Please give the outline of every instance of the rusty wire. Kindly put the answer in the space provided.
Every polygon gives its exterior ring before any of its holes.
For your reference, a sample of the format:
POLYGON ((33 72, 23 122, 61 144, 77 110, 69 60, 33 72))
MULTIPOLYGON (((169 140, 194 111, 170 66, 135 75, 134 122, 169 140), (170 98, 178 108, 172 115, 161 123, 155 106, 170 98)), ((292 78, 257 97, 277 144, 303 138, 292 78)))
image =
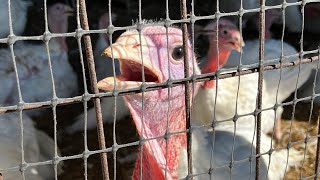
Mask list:
MULTIPOLYGON (((320 137, 318 137, 317 140, 316 152, 315 169, 314 174, 315 172, 315 176, 314 178, 315 180, 318 179, 319 171, 319 164, 320 148, 320 137)), ((317 134, 319 135, 320 133, 320 110, 319 113, 317 120, 318 128, 317 134)), ((315 75, 315 78, 313 84, 313 96, 315 93, 315 88, 316 84, 315 83, 317 78, 315 75)), ((318 68, 316 71, 316 75, 317 75, 317 74, 319 70, 318 68)), ((319 52, 318 53, 320 52, 320 47, 318 47, 319 52)), ((320 58, 320 54, 318 54, 319 59, 320 58)), ((319 68, 319 63, 317 64, 318 66, 319 68)))
MULTIPOLYGON (((88 64, 90 76, 90 79, 94 93, 98 94, 99 90, 97 86, 97 81, 95 67, 93 56, 91 41, 90 35, 88 34, 83 36, 88 64)), ((102 117, 100 99, 96 97, 95 102, 95 106, 97 125, 97 130, 100 149, 106 149, 106 142, 104 134, 103 122, 102 117)), ((89 30, 89 25, 87 17, 86 5, 85 0, 80 0, 80 14, 81 20, 83 27, 84 30, 89 30)), ((100 156, 101 156, 101 160, 103 179, 105 180, 109 180, 108 164, 107 157, 107 153, 101 153, 100 156)))
MULTIPOLYGON (((262 109, 262 95, 264 70, 263 66, 264 60, 264 53, 265 27, 265 0, 260 0, 260 4, 259 23, 259 42, 260 40, 259 49, 259 68, 258 85, 257 104, 256 108, 257 106, 258 113, 256 117, 256 138, 257 136, 256 145, 256 155, 260 154, 261 136, 261 112, 258 111, 262 109)), ((260 179, 260 157, 262 156, 257 156, 256 158, 255 173, 255 179, 258 180, 260 179)))
MULTIPOLYGON (((184 70, 185 78, 187 78, 190 76, 189 73, 188 51, 188 40, 189 42, 188 35, 188 30, 187 23, 183 23, 182 25, 183 39, 184 59, 184 70)), ((186 129, 190 129, 191 128, 190 115, 190 105, 191 107, 190 100, 190 82, 187 81, 184 83, 185 87, 185 101, 186 125, 186 129)), ((193 175, 192 170, 192 133, 190 130, 188 134, 187 132, 187 149, 188 169, 188 176, 193 175)), ((187 19, 187 11, 186 0, 180 0, 180 2, 181 16, 183 20, 187 19)), ((190 179, 193 180, 193 177, 191 176, 190 179)))

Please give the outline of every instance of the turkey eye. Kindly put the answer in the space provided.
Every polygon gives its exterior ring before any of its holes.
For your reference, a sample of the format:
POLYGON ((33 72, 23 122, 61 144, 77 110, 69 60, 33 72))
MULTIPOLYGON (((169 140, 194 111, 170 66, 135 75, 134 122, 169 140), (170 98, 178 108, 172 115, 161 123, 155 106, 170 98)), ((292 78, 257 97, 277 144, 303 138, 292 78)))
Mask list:
POLYGON ((172 52, 172 56, 174 60, 181 60, 181 59, 184 55, 184 51, 182 46, 178 46, 174 48, 172 52))
POLYGON ((223 34, 226 35, 228 34, 228 31, 227 30, 223 30, 223 34))

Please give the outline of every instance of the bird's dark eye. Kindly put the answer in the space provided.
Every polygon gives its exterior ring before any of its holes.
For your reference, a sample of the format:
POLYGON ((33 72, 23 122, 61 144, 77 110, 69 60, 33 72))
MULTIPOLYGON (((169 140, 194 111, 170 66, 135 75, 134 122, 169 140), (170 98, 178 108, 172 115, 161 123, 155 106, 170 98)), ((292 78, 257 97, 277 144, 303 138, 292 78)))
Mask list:
POLYGON ((227 35, 228 33, 228 31, 226 30, 224 30, 222 31, 224 35, 227 35))
POLYGON ((184 55, 184 51, 182 46, 178 46, 174 48, 172 52, 172 56, 174 60, 181 60, 184 55))

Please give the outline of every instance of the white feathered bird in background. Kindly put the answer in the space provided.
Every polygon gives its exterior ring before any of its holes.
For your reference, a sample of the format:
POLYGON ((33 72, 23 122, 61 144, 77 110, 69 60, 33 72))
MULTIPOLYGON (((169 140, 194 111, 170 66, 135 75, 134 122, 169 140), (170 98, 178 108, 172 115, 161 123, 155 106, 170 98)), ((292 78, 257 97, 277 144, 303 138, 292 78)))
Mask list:
MULTIPOLYGON (((14 52, 19 78, 21 91, 24 102, 34 102, 51 100, 53 96, 51 76, 49 67, 47 50, 45 44, 31 44, 24 42, 16 42, 14 45, 14 52)), ((49 49, 51 60, 55 89, 58 97, 61 98, 69 97, 77 92, 78 87, 76 75, 68 60, 68 56, 67 54, 68 48, 64 37, 58 37, 56 38, 52 38, 49 42, 49 49)), ((18 104, 18 93, 15 73, 10 49, 1 49, 0 54, 3 54, 0 58, 0 86, 8 88, 0 93, 0 103, 6 105, 18 104)), ((68 26, 68 18, 70 14, 71 7, 60 3, 57 3, 48 8, 48 22, 51 33, 66 33, 68 26)))
MULTIPOLYGON (((254 176, 254 163, 250 166, 249 158, 255 147, 256 142, 255 119, 256 102, 258 85, 258 73, 241 76, 217 80, 217 90, 214 81, 208 81, 203 84, 194 100, 191 117, 192 125, 196 127, 206 125, 203 129, 194 129, 192 149, 193 159, 194 173, 206 173, 199 177, 201 179, 209 179, 208 171, 210 166, 214 168, 220 166, 226 166, 223 168, 215 168, 211 177, 218 179, 229 179, 230 172, 229 163, 232 160, 240 160, 247 159, 243 162, 233 166, 231 178, 249 179, 254 176), (213 120, 219 121, 214 125, 213 132, 206 127, 211 125, 213 120)), ((218 40, 219 52, 219 65, 217 61, 218 57, 216 50, 216 42, 215 31, 210 38, 210 45, 206 64, 202 69, 202 73, 207 73, 214 72, 217 68, 225 63, 232 49, 240 50, 243 43, 239 32, 235 26, 229 21, 219 20, 219 36, 218 40)), ((287 164, 289 167, 298 165, 304 156, 294 149, 290 149, 288 164, 287 161, 287 150, 272 152, 270 166, 267 176, 267 169, 269 161, 269 155, 262 156, 261 169, 261 177, 268 177, 268 179, 282 179, 285 173, 287 164)), ((272 147, 272 139, 266 134, 273 130, 276 117, 276 113, 271 109, 262 112, 261 153, 267 153, 272 147)), ((182 163, 178 173, 185 175, 186 163, 182 163)), ((214 30, 216 26, 216 22, 207 26, 204 30, 214 30)), ((264 107, 270 103, 266 94, 262 106, 264 107)), ((181 156, 182 162, 186 161, 186 152, 181 156)), ((266 86, 264 82, 264 91, 266 86)))
MULTIPOLYGON (((21 135, 20 122, 20 118, 19 113, 9 113, 0 115, 0 124, 1 122, 0 131, 0 168, 2 173, 5 180, 15 180, 22 179, 22 175, 18 168, 13 172, 12 170, 7 171, 6 169, 14 167, 19 167, 22 162, 21 135)), ((32 163, 46 161, 54 159, 54 141, 48 136, 43 132, 36 130, 31 119, 27 115, 23 114, 22 118, 23 126, 23 137, 24 159, 26 163, 32 163)), ((38 166, 26 167, 25 174, 26 179, 43 180, 48 179, 54 179, 54 170, 52 165, 42 165, 38 166)))
MULTIPOLYGON (((24 31, 27 19, 27 15, 28 7, 32 5, 32 2, 29 0, 11 0, 11 15, 12 19, 13 33, 16 35, 21 35, 24 31)), ((8 36, 10 34, 9 25, 9 19, 8 4, 8 0, 0 0, 0 5, 1 3, 0 10, 0 20, 1 24, 0 29, 0 38, 4 38, 8 36)))
MULTIPOLYGON (((200 88, 195 100, 191 116, 195 125, 210 125, 214 120, 217 121, 231 120, 236 114, 239 115, 252 114, 256 108, 256 102, 258 90, 258 76, 257 72, 252 74, 245 75, 238 77, 234 77, 223 79, 217 81, 217 88, 213 83, 213 81, 208 81, 200 88)), ((215 72, 218 66, 221 68, 228 60, 228 58, 232 50, 240 51, 243 44, 244 44, 241 36, 236 26, 229 21, 221 19, 223 20, 219 20, 218 44, 219 50, 219 56, 217 50, 215 32, 212 32, 209 41, 209 50, 204 65, 201 69, 201 73, 208 73, 215 72), (217 64, 219 57, 219 65, 217 64)), ((273 130, 274 113, 270 110, 263 113, 267 117, 263 118, 268 120, 263 121, 263 131, 266 133, 273 130)), ((216 31, 216 23, 209 23, 204 29, 205 31, 216 31)), ((265 105, 270 103, 266 97, 263 103, 265 105)), ((249 120, 247 123, 251 123, 249 120)))
MULTIPOLYGON (((254 179, 255 175, 255 158, 256 138, 253 126, 246 124, 242 125, 240 120, 236 126, 230 124, 217 126, 213 132, 205 127, 200 128, 198 127, 192 131, 192 156, 193 174, 199 174, 196 179, 202 180, 210 179, 209 170, 212 167, 211 178, 220 180, 229 179, 254 179), (233 162, 231 170, 230 166, 230 162, 233 162)), ((273 151, 270 157, 267 152, 271 149, 271 138, 261 132, 261 139, 260 154, 262 154, 260 162, 260 179, 266 179, 279 180, 284 178, 285 173, 288 168, 297 166, 302 159, 303 161, 303 155, 299 152, 291 148, 288 154, 288 150, 284 149, 273 151)), ((186 177, 187 173, 187 153, 185 149, 180 156, 179 177, 186 177)), ((246 121, 251 119, 242 119, 246 121)))
MULTIPOLYGON (((97 81, 101 80, 106 77, 114 76, 113 71, 113 64, 111 58, 105 56, 101 56, 104 49, 110 45, 109 40, 109 34, 99 34, 99 38, 96 45, 94 52, 95 63, 97 76, 97 81)), ((104 122, 112 123, 114 119, 114 110, 115 98, 106 98, 102 99, 101 98, 102 115, 104 122)), ((121 119, 129 115, 129 110, 125 105, 122 97, 117 97, 116 100, 117 104, 116 119, 121 119)), ((84 125, 83 124, 84 118, 84 114, 80 114, 76 119, 74 124, 67 128, 66 132, 71 133, 83 130, 84 125)), ((88 121, 87 125, 88 129, 92 129, 96 127, 96 117, 95 108, 88 109, 88 121)), ((109 13, 107 12, 102 15, 99 20, 99 29, 106 29, 109 25, 109 13)), ((119 62, 115 59, 114 63, 115 67, 115 75, 119 75, 120 71, 119 62)), ((116 17, 112 13, 113 19, 116 17)))
MULTIPOLYGON (((317 68, 315 63, 310 64, 303 64, 299 69, 299 66, 294 66, 276 70, 269 70, 264 72, 264 77, 265 87, 263 91, 263 101, 268 101, 263 108, 272 108, 276 103, 280 104, 305 83, 310 77, 311 72, 313 68, 317 68)), ((281 62, 275 60, 281 58, 282 52, 282 42, 279 40, 269 39, 265 39, 265 50, 264 65, 272 65, 281 62)), ((241 61, 242 65, 251 65, 255 64, 258 65, 259 57, 259 40, 250 40, 245 42, 246 46, 243 48, 243 52, 241 61)), ((283 56, 297 55, 288 58, 288 57, 282 59, 282 62, 290 62, 298 60, 297 51, 290 45, 284 42, 283 43, 283 56)), ((237 67, 240 63, 240 53, 232 52, 227 62, 223 68, 230 68, 237 67)), ((282 107, 278 107, 277 112, 277 118, 279 118, 278 123, 280 120, 283 109, 282 107)), ((281 132, 277 132, 279 137, 281 132)))

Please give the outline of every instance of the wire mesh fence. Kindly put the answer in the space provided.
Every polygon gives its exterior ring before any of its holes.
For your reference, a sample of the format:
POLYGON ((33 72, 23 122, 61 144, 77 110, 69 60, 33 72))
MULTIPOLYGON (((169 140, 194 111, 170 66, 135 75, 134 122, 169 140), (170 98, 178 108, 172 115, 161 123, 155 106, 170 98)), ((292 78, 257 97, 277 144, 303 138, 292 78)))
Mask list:
MULTIPOLYGON (((319 1, 275 1, 262 0, 258 3, 254 1, 168 1, 107 1, 101 2, 80 0, 64 2, 42 1, 31 1, 3 0, 1 23, 5 27, 0 29, 0 51, 2 62, 0 83, 4 90, 0 97, 1 126, 0 151, 0 179, 110 179, 126 179, 130 178, 141 179, 254 179, 317 179, 319 172, 319 134, 318 117, 312 117, 318 109, 317 98, 320 94, 318 85, 319 53, 316 24, 320 14, 319 1), (99 63, 108 59, 98 56, 113 42, 121 41, 117 37, 126 30, 137 39, 133 42, 138 60, 121 58, 118 47, 111 44, 109 67, 99 63), (40 9, 39 15, 44 17, 43 31, 36 35, 21 32, 26 23, 28 6, 30 11, 40 9), (97 82, 106 75, 99 77, 101 68, 108 71, 108 76, 119 77, 107 82, 113 85, 108 91, 99 92, 97 82), (279 40, 269 40, 269 28, 276 29, 269 22, 275 15, 275 24, 281 22, 273 36, 279 40), (178 63, 171 63, 171 56, 182 55, 183 69, 175 69, 178 63), (298 40, 292 43, 299 50, 287 55, 289 39, 298 40), (166 35, 161 40, 149 44, 157 33, 166 35), (158 48, 158 56, 146 55, 146 48, 151 52, 153 48, 158 48), (123 81, 133 81, 139 84, 121 88, 123 81), (305 123, 297 122, 297 115, 306 113, 305 123), (305 38, 314 48, 305 50, 305 38), (254 32, 245 30, 250 24, 257 28, 254 32), (231 49, 240 51, 233 61, 231 49), (165 60, 158 64, 152 58, 159 59, 165 55, 165 60), (257 35, 254 40, 246 39, 252 32, 257 35), (182 25, 177 36, 173 27, 182 25), (225 21, 239 26, 239 31, 235 29, 225 21), (163 20, 150 22, 143 19, 161 19, 163 20), (146 28, 153 29, 149 38, 146 28), (289 121, 277 121, 285 116, 289 121), (95 21, 93 25, 89 24, 88 18, 95 21), (97 126, 97 133, 92 135, 95 130, 89 130, 97 126), (94 101, 95 109, 88 109, 94 101), (217 22, 209 29, 208 23, 217 22), (70 17, 71 6, 75 16, 70 17), (47 133, 37 132, 39 127, 47 133), (209 72, 204 70, 208 66, 212 67, 209 72), (132 101, 140 102, 132 107, 132 101), (294 38, 288 37, 287 33, 293 34, 294 38), (173 124, 180 119, 182 124, 173 124), (93 50, 90 37, 95 44, 93 50), (172 43, 172 37, 179 39, 172 43), (271 132, 264 131, 271 126, 271 132), (210 42, 202 42, 202 37, 210 42), (230 51, 225 54, 225 46, 230 51), (180 54, 172 54, 178 49, 180 54), (32 122, 37 121, 37 129, 32 122), (165 27, 161 32, 158 27, 165 27), (212 85, 205 84, 214 81, 212 85), (278 131, 279 126, 283 132, 278 131)), ((41 27, 36 24, 31 28, 36 29, 41 27)))

